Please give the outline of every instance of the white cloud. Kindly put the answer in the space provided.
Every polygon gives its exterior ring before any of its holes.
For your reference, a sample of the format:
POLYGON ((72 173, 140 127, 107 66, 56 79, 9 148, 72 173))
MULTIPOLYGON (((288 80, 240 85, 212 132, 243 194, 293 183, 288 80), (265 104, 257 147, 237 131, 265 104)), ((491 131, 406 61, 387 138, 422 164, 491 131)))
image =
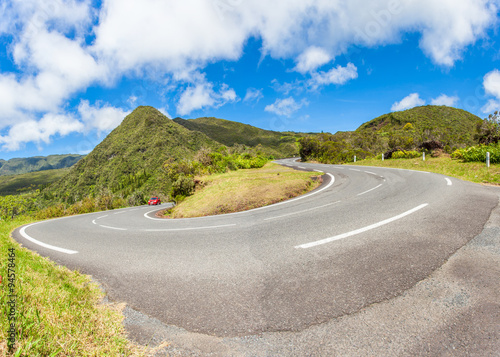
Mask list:
POLYGON ((183 1, 166 1, 146 0, 139 2, 132 0, 107 0, 104 4, 100 14, 100 23, 96 29, 96 40, 94 49, 99 55, 116 64, 116 69, 120 71, 135 70, 137 66, 154 65, 179 74, 202 67, 209 61, 219 59, 237 59, 241 56, 243 45, 251 30, 246 23, 232 17, 221 19, 212 1, 197 0, 183 1))
POLYGON ((297 111, 305 105, 308 105, 308 103, 305 99, 298 103, 291 97, 283 99, 278 99, 272 104, 266 106, 265 111, 273 113, 282 116, 289 116, 297 111))
POLYGON ((302 74, 313 71, 332 60, 331 56, 323 49, 315 46, 311 46, 304 51, 297 59, 297 64, 294 69, 302 74))
POLYGON ((224 85, 220 93, 220 98, 218 106, 219 105, 220 106, 224 104, 229 102, 233 102, 237 101, 237 97, 236 93, 234 89, 230 88, 229 89, 227 85, 224 85))
POLYGON ((262 89, 250 88, 248 88, 245 96, 243 100, 243 102, 251 102, 255 101, 257 102, 261 99, 263 98, 262 89))
POLYGON ((316 0, 276 0, 271 3, 263 0, 236 2, 195 0, 162 2, 153 0, 136 1, 132 0, 107 0, 101 10, 94 49, 100 56, 116 64, 116 70, 125 71, 152 64, 173 72, 187 72, 201 68, 209 62, 221 59, 235 60, 240 58, 245 41, 250 37, 259 37, 263 40, 262 52, 276 58, 296 58, 296 71, 303 73, 316 69, 347 50, 352 44, 371 47, 401 42, 404 33, 409 31, 421 34, 420 45, 423 51, 439 65, 450 66, 460 59, 465 48, 484 36, 496 22, 497 4, 493 0, 419 1, 351 0, 328 1, 316 0))
POLYGON ((493 99, 489 99, 486 105, 482 109, 482 113, 491 113, 500 110, 500 71, 496 69, 484 75, 483 84, 486 94, 496 97, 493 99))
MULTIPOLYGON (((223 86, 217 91, 205 81, 202 71, 208 64, 221 60, 235 61, 241 58, 245 44, 252 37, 262 39, 262 55, 274 58, 295 60, 294 71, 311 74, 311 78, 298 84, 313 89, 332 84, 342 84, 357 77, 357 70, 353 63, 324 72, 317 70, 348 50, 350 46, 374 47, 403 42, 405 32, 411 32, 420 36, 420 48, 437 64, 448 68, 461 58, 466 48, 487 35, 487 31, 497 24, 498 0, 415 1, 407 0, 330 0, 223 1, 189 0, 184 1, 130 0, 108 0, 101 2, 86 0, 18 0, 0 3, 0 34, 9 39, 8 50, 17 71, 10 73, 0 72, 0 130, 14 129, 23 123, 35 121, 42 137, 52 131, 41 125, 43 119, 65 111, 69 101, 92 85, 110 85, 124 76, 132 77, 152 72, 168 79, 175 88, 188 88, 180 95, 176 110, 183 115, 197 109, 216 107, 239 100, 234 90, 223 86), (102 4, 100 9, 92 8, 96 4, 102 4)), ((485 91, 499 99, 495 70, 485 81, 485 91)), ((109 128, 113 124, 104 122, 94 128, 109 128)), ((276 102, 275 109, 280 111, 276 102)))
POLYGON ((484 75, 483 84, 486 93, 494 96, 499 99, 500 99, 500 71, 496 69, 484 75))
POLYGON ((78 108, 78 112, 87 130, 97 130, 99 133, 104 132, 108 132, 117 127, 130 112, 124 111, 124 110, 107 105, 102 105, 98 102, 95 106, 91 106, 87 100, 82 100, 78 108))
POLYGON ((412 93, 406 97, 401 100, 400 102, 396 102, 392 105, 391 110, 392 111, 400 111, 412 108, 417 106, 421 106, 425 104, 424 100, 420 98, 418 93, 412 93))
POLYGON ((237 96, 234 90, 226 85, 223 85, 221 89, 218 93, 214 91, 212 83, 202 82, 192 86, 188 87, 182 94, 177 105, 176 111, 180 115, 189 115, 192 111, 211 107, 218 108, 221 106, 230 102, 234 102, 238 100, 237 96))
POLYGON ((459 100, 460 99, 456 96, 451 96, 451 97, 444 94, 441 94, 440 96, 431 100, 431 104, 434 105, 443 106, 454 107, 459 100))
POLYGON ((348 63, 347 67, 338 66, 326 72, 316 72, 312 73, 312 78, 307 82, 309 87, 314 90, 322 86, 333 84, 341 85, 352 79, 356 79, 358 77, 357 68, 352 63, 348 63))
POLYGON ((500 100, 491 99, 489 100, 488 100, 487 104, 482 107, 481 109, 483 113, 490 114, 495 112, 496 111, 500 111, 500 100))
POLYGON ((33 142, 39 144, 44 143, 48 144, 53 136, 58 135, 65 136, 72 132, 79 132, 83 130, 83 124, 73 117, 65 115, 49 113, 43 116, 40 121, 32 120, 25 121, 12 125, 8 131, 8 135, 0 136, 0 143, 4 150, 18 150, 23 143, 33 142))
POLYGON ((170 114, 166 108, 158 108, 159 111, 168 118, 170 119, 174 119, 173 118, 170 114))

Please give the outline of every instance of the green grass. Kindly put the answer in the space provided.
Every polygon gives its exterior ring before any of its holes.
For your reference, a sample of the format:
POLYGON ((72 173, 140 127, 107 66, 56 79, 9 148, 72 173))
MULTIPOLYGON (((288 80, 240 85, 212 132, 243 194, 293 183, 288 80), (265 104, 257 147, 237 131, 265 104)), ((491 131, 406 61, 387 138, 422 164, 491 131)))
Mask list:
POLYGON ((440 157, 438 158, 427 158, 424 162, 422 158, 414 159, 393 159, 381 161, 380 159, 371 159, 359 161, 351 164, 356 165, 387 167, 425 171, 437 173, 477 183, 493 184, 497 185, 500 184, 500 165, 496 164, 487 168, 485 163, 465 163, 446 157, 440 157))
POLYGON ((170 215, 171 218, 196 217, 228 213, 241 211, 263 206, 285 200, 307 192, 319 186, 319 180, 312 181, 311 177, 317 177, 320 173, 315 173, 298 171, 272 163, 268 163, 262 168, 233 171, 228 173, 206 176, 198 178, 202 183, 203 187, 197 190, 194 195, 187 198, 173 209, 170 215))
POLYGON ((64 168, 62 169, 46 170, 23 174, 4 176, 0 176, 0 196, 11 195, 16 194, 20 191, 32 189, 37 189, 54 182, 60 179, 69 172, 69 168, 64 168))
POLYGON ((12 352, 16 356, 119 356, 139 355, 140 351, 127 340, 122 323, 121 305, 109 304, 105 305, 101 303, 103 294, 96 284, 92 282, 90 277, 58 265, 22 247, 10 238, 10 233, 16 227, 33 221, 27 218, 19 218, 11 221, 1 221, 0 226, 0 274, 2 278, 0 300, 2 318, 0 320, 0 355, 6 356, 10 355, 7 345, 8 322, 7 317, 10 309, 7 304, 9 294, 7 277, 8 269, 8 249, 13 247, 15 254, 15 268, 16 322, 17 342, 12 352))

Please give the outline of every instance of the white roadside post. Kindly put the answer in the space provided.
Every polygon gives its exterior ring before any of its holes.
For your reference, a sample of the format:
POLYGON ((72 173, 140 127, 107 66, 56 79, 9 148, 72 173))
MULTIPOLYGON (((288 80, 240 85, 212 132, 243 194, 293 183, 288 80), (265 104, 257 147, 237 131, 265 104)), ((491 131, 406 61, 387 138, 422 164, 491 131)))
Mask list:
POLYGON ((356 163, 356 154, 354 157, 354 163, 356 163))
POLYGON ((487 152, 486 155, 486 165, 488 169, 490 166, 490 152, 487 152))
POLYGON ((384 161, 384 154, 382 154, 382 161, 384 161))
POLYGON ((425 161, 425 152, 423 152, 423 161, 425 161))

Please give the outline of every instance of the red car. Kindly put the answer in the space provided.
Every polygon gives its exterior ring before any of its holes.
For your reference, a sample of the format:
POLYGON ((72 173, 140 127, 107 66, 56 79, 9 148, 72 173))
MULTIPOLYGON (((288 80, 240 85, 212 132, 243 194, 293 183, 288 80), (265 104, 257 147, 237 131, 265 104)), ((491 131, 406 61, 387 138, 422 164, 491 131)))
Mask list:
POLYGON ((153 197, 148 201, 148 205, 157 205, 161 204, 161 200, 157 197, 153 197))

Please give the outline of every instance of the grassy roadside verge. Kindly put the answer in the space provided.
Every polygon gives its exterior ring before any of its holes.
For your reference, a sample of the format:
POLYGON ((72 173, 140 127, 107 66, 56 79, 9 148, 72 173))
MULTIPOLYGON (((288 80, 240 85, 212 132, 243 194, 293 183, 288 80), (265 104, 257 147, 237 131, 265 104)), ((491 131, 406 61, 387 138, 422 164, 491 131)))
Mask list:
POLYGON ((386 167, 408 169, 425 171, 437 173, 477 183, 500 185, 500 165, 492 165, 488 169, 484 163, 477 163, 475 162, 465 163, 446 157, 440 157, 438 158, 427 158, 424 162, 422 158, 410 159, 391 159, 382 161, 378 159, 371 159, 359 161, 355 163, 350 163, 350 165, 369 166, 386 167))
POLYGON ((196 217, 228 213, 241 211, 263 206, 289 199, 307 192, 319 186, 320 180, 311 178, 321 174, 295 170, 272 163, 268 163, 262 168, 233 171, 226 173, 207 176, 196 178, 202 182, 201 187, 194 195, 187 198, 173 209, 169 214, 169 218, 179 218, 196 217))
POLYGON ((126 339, 122 322, 121 305, 101 304, 103 294, 96 284, 90 282, 90 277, 57 265, 51 261, 22 247, 9 236, 16 227, 33 222, 30 218, 18 218, 13 220, 0 222, 0 273, 2 280, 0 287, 0 301, 2 318, 0 318, 0 355, 5 356, 121 356, 137 355, 139 351, 126 339), (15 312, 16 343, 10 354, 8 344, 10 324, 8 317, 11 312, 15 312), (9 262, 15 274, 14 280, 9 281, 8 275, 9 262), (9 283, 14 283, 15 298, 11 298, 9 283), (9 253, 13 260, 9 260, 9 253))

